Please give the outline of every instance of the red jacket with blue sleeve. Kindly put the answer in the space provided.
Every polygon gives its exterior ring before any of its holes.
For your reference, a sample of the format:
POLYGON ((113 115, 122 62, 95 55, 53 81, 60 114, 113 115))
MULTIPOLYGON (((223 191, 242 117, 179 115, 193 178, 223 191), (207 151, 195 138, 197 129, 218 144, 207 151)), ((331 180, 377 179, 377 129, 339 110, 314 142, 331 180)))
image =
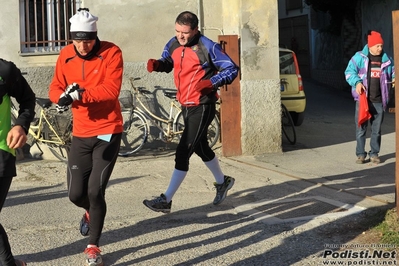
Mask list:
POLYGON ((177 91, 177 98, 181 105, 186 106, 194 106, 202 104, 207 104, 214 103, 218 100, 217 88, 226 84, 230 84, 237 77, 239 69, 229 56, 224 52, 219 44, 214 42, 200 33, 198 33, 189 43, 183 46, 179 44, 178 40, 174 37, 167 43, 162 54, 162 58, 159 60, 160 65, 156 71, 169 73, 174 69, 174 80, 177 91), (215 89, 209 95, 200 95, 202 94, 194 89, 198 81, 206 79, 210 79, 215 89))

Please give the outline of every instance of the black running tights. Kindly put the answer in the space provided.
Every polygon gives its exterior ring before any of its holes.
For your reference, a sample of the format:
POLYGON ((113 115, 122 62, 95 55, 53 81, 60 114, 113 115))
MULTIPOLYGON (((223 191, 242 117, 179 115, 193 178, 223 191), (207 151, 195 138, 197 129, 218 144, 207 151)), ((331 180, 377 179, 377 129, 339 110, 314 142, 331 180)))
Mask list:
MULTIPOLYGON (((7 234, 4 229, 2 225, 0 223, 0 265, 7 266, 15 266, 15 261, 11 251, 11 248, 9 243, 7 234)), ((6 199, 12 181, 12 177, 0 177, 0 213, 2 209, 6 199)))
POLYGON ((89 244, 99 246, 99 241, 103 228, 106 212, 105 190, 117 159, 121 138, 121 134, 113 134, 109 142, 95 137, 83 138, 77 137, 73 137, 70 151, 68 157, 67 179, 68 185, 68 193, 70 201, 77 206, 89 211, 90 218, 89 231, 89 244))
POLYGON ((189 167, 189 160, 194 151, 204 162, 211 161, 215 156, 215 154, 208 144, 207 135, 208 128, 215 116, 215 104, 208 104, 189 107, 182 107, 182 109, 184 120, 184 128, 182 136, 176 149, 175 160, 175 169, 183 171, 188 171, 189 167))

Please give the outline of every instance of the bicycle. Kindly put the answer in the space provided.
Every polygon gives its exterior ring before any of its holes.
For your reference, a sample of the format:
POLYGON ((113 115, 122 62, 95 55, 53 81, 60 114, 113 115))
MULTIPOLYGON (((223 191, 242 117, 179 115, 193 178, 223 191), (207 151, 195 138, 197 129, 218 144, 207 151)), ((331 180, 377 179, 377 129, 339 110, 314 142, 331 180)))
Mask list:
MULTIPOLYGON (((67 162, 67 155, 70 149, 72 138, 72 116, 70 111, 64 112, 59 112, 49 99, 36 97, 36 104, 39 108, 39 116, 34 119, 29 128, 28 136, 32 142, 30 146, 36 145, 41 153, 42 156, 43 151, 37 143, 45 144, 56 158, 63 162, 67 162)), ((12 101, 11 108, 11 113, 12 123, 15 123, 16 119, 18 116, 18 110, 12 101)))
MULTIPOLYGON (((124 124, 124 130, 122 134, 122 138, 120 147, 119 156, 127 156, 137 152, 142 148, 147 141, 150 134, 150 125, 155 126, 160 132, 160 138, 164 143, 169 143, 176 139, 180 139, 183 132, 184 122, 182 110, 176 99, 176 91, 164 90, 163 95, 170 99, 170 103, 169 112, 163 117, 155 114, 155 110, 152 110, 148 104, 152 99, 148 96, 153 94, 144 88, 134 86, 134 81, 141 78, 129 78, 131 90, 122 90, 119 99, 121 105, 124 124)), ((220 135, 220 124, 217 114, 208 129, 208 139, 210 147, 213 147, 219 139, 220 135)))
POLYGON ((289 142, 290 144, 294 145, 296 142, 296 132, 294 123, 290 114, 288 110, 283 103, 282 105, 281 103, 282 117, 281 116, 282 124, 282 129, 283 133, 289 142))

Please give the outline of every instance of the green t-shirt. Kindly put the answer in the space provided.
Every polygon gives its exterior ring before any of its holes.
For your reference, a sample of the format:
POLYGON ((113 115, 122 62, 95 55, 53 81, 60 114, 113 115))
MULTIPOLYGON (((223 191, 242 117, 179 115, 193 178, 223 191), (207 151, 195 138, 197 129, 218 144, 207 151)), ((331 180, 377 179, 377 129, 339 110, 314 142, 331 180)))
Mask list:
POLYGON ((14 155, 15 157, 15 150, 8 147, 8 146, 6 142, 7 135, 11 128, 11 102, 10 98, 7 94, 3 96, 3 100, 1 104, 0 105, 0 149, 1 149, 10 153, 14 155))

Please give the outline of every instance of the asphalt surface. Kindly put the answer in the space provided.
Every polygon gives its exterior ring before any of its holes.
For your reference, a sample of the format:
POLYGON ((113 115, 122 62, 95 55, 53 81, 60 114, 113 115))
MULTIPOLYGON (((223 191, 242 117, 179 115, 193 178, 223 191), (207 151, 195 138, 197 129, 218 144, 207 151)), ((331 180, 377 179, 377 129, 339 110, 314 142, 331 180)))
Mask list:
MULTIPOLYGON (((222 205, 211 205, 215 194, 212 175, 196 155, 191 158, 189 173, 173 199, 171 214, 156 213, 146 208, 141 201, 163 193, 167 187, 174 164, 173 147, 148 148, 136 155, 125 158, 119 158, 107 189, 108 210, 100 243, 105 265, 324 265, 327 259, 337 262, 342 259, 329 257, 323 258, 323 254, 333 245, 353 244, 361 231, 350 226, 366 219, 379 210, 394 206, 395 168, 395 141, 394 114, 387 114, 384 121, 381 154, 382 163, 378 165, 368 163, 361 165, 355 164, 355 145, 354 104, 348 92, 336 91, 305 80, 307 100, 307 112, 304 124, 297 128, 297 144, 293 145, 283 142, 283 152, 278 154, 264 154, 256 156, 219 157, 223 171, 237 180, 222 205)), ((8 233, 15 257, 26 260, 29 265, 83 265, 83 251, 87 243, 87 238, 80 236, 78 225, 84 212, 73 205, 67 198, 65 173, 67 165, 54 160, 46 150, 42 160, 25 159, 18 162, 18 176, 14 181, 0 219, 8 233)), ((369 248, 363 246, 357 248, 358 252, 369 248)), ((221 147, 216 147, 215 151, 220 155, 221 147)))

